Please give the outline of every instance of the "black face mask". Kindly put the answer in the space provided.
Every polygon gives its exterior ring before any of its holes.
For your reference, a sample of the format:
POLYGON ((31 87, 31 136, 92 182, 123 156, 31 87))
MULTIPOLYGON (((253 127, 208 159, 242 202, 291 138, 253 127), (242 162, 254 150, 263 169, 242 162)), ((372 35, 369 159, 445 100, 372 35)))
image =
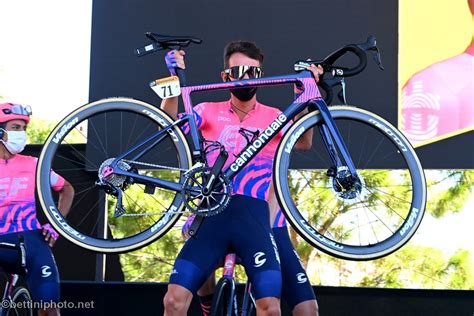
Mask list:
POLYGON ((257 87, 247 87, 245 88, 236 88, 230 89, 230 91, 235 97, 241 101, 248 101, 254 97, 256 93, 257 89, 257 87))

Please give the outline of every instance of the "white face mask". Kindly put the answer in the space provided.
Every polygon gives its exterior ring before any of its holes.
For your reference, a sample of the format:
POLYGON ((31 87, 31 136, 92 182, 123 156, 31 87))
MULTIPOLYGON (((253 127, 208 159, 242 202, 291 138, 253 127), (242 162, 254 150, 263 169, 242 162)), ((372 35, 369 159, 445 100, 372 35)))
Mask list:
POLYGON ((23 151, 27 141, 27 136, 25 131, 6 131, 4 132, 8 135, 8 139, 7 141, 1 140, 1 141, 9 152, 12 154, 17 154, 23 151))

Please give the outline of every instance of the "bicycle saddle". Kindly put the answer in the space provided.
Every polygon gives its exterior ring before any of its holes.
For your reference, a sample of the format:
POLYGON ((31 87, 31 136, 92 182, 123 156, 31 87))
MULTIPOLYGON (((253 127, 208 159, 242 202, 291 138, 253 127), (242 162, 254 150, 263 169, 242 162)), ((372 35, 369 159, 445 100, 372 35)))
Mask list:
POLYGON ((203 41, 202 40, 198 38, 190 36, 178 36, 162 35, 151 32, 146 32, 145 34, 148 38, 154 42, 156 42, 165 47, 174 46, 186 47, 191 43, 199 44, 203 41))

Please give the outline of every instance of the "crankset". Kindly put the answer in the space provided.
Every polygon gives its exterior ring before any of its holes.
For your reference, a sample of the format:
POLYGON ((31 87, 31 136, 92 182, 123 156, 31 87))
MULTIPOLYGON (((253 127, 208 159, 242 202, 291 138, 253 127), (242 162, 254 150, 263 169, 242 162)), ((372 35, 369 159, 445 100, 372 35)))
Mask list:
POLYGON ((191 212, 198 215, 206 217, 215 215, 223 211, 230 201, 231 191, 231 186, 226 176, 221 172, 218 173, 217 177, 212 177, 212 168, 200 166, 196 168, 190 169, 185 175, 184 183, 182 191, 183 200, 187 209, 191 212), (208 184, 211 179, 213 184, 209 189, 208 184))

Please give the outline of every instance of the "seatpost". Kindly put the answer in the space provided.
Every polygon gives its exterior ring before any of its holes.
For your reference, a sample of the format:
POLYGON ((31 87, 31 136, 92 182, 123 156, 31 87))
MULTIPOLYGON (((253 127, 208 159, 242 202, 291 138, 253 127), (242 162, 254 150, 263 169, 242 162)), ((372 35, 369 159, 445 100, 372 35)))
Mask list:
POLYGON ((180 81, 180 85, 181 87, 185 87, 186 85, 185 73, 184 69, 179 68, 175 68, 176 72, 177 75, 180 81))

